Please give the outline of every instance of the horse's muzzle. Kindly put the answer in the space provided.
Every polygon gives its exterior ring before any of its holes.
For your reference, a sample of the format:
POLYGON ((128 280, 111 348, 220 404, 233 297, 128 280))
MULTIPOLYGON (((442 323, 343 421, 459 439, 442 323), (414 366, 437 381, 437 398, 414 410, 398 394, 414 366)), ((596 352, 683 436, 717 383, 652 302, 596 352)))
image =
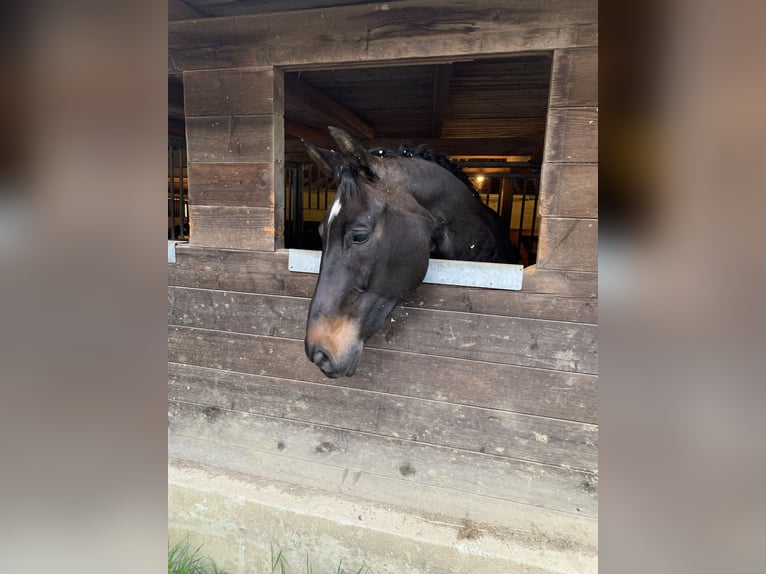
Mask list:
POLYGON ((363 343, 359 336, 359 328, 357 323, 343 316, 337 316, 320 315, 309 318, 305 340, 305 351, 308 358, 321 369, 326 376, 333 378, 353 375, 360 361, 363 343))
POLYGON ((329 378, 337 378, 341 376, 352 376, 355 372, 361 356, 361 349, 350 352, 341 364, 324 346, 319 343, 310 344, 306 342, 305 349, 307 357, 329 378))

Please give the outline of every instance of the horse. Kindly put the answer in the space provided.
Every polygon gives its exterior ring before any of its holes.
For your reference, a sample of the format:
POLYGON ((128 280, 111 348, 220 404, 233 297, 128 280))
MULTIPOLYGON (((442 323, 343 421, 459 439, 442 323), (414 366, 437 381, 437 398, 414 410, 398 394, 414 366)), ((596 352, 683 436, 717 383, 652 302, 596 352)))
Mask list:
POLYGON ((304 344, 307 357, 328 377, 352 376, 358 367, 365 341, 380 329, 396 304, 423 281, 430 257, 463 260, 514 263, 519 260, 518 252, 509 241, 509 231, 497 214, 483 203, 465 175, 447 157, 424 148, 403 147, 397 152, 380 149, 368 150, 341 128, 329 127, 330 133, 339 150, 321 148, 304 141, 308 154, 321 170, 336 180, 337 186, 334 200, 318 227, 323 246, 319 275, 309 307, 304 344))

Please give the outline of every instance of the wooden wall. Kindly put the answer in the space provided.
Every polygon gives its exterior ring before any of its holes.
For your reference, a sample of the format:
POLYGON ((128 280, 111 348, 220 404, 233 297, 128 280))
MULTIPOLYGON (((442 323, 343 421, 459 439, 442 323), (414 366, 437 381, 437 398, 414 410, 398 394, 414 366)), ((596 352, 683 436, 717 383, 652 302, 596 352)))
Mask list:
POLYGON ((598 210, 597 184, 598 178, 598 107, 597 47, 590 48, 554 50, 554 55, 544 156, 542 170, 540 208, 541 228, 537 266, 546 269, 562 269, 597 272, 598 210))
POLYGON ((269 251, 282 245, 278 231, 282 229, 284 193, 273 192, 284 188, 283 101, 283 75, 277 68, 265 67, 183 72, 190 189, 191 245, 203 247, 220 247, 269 251))
POLYGON ((487 1, 444 3, 422 0, 388 3, 389 11, 370 5, 323 10, 326 18, 302 27, 294 15, 269 14, 242 18, 170 23, 171 70, 184 70, 192 216, 191 243, 177 248, 177 262, 169 265, 169 453, 171 457, 408 507, 422 515, 474 520, 510 529, 552 526, 557 536, 585 545, 595 546, 598 478, 597 347, 597 127, 596 76, 597 42, 595 2, 511 2, 512 19, 496 17, 509 3, 487 1), (543 218, 538 266, 526 269, 521 293, 424 284, 394 312, 383 331, 369 341, 355 377, 329 380, 304 357, 303 339, 307 306, 317 276, 287 271, 287 252, 278 250, 282 193, 282 65, 319 64, 512 52, 552 49, 554 61, 540 207, 543 218), (426 18, 431 26, 415 25, 426 18))

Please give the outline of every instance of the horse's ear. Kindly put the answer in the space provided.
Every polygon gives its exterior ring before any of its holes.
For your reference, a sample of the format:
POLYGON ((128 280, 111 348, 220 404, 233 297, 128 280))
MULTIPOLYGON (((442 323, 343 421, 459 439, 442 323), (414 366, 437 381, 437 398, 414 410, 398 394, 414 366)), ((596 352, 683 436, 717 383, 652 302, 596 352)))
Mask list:
POLYGON ((373 174, 371 167, 371 156, 363 145, 344 130, 330 125, 328 129, 331 135, 338 145, 341 151, 356 167, 364 169, 370 176, 373 174))
POLYGON ((319 148, 308 142, 303 141, 309 155, 323 173, 336 179, 339 177, 342 168, 344 164, 343 159, 336 151, 322 148, 319 148))

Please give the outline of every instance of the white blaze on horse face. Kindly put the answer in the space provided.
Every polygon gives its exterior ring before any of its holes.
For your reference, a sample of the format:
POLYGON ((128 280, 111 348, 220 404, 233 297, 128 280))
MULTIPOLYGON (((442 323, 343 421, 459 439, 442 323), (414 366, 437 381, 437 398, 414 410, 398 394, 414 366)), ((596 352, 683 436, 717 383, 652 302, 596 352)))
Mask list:
POLYGON ((337 216, 341 209, 341 204, 340 199, 336 197, 331 207, 328 219, 328 229, 333 220, 337 216))

